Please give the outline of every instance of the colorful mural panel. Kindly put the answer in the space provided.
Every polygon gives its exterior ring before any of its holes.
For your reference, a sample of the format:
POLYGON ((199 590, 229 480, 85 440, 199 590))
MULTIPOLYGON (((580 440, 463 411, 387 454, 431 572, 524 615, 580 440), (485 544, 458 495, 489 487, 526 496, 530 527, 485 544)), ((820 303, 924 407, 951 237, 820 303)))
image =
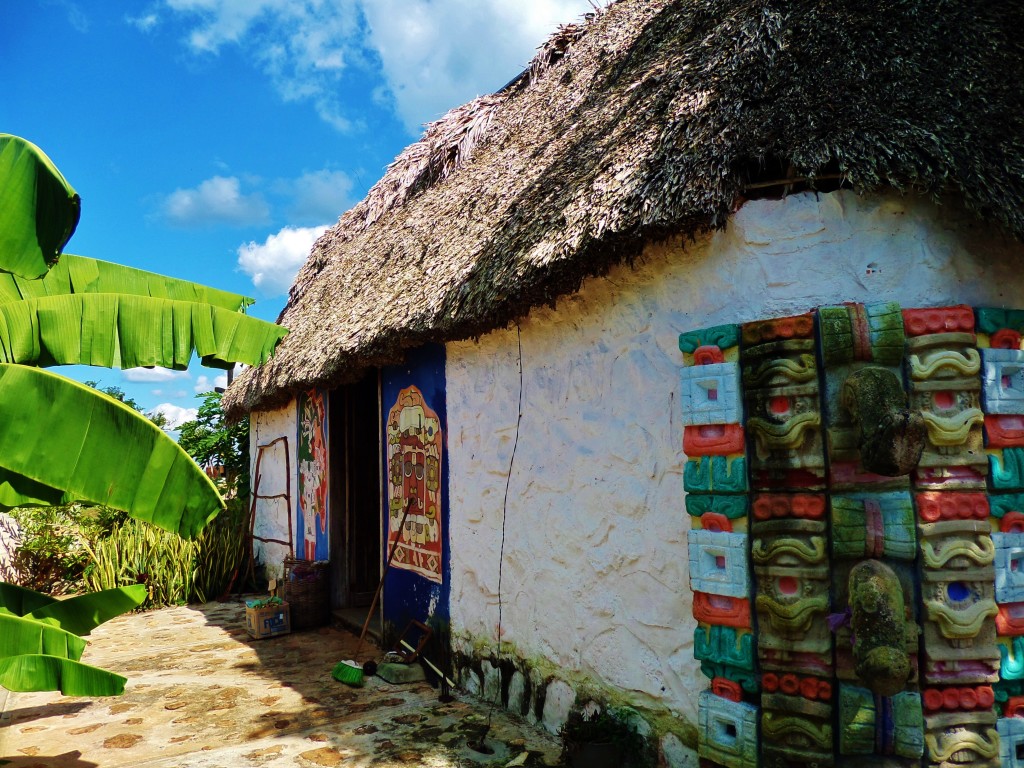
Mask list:
POLYGON ((938 767, 1024 765, 1024 483, 1024 311, 957 306, 907 309, 890 303, 825 307, 803 315, 682 333, 686 509, 691 517, 689 558, 696 619, 695 654, 712 685, 700 698, 698 749, 703 765, 830 766, 880 760, 883 765, 938 767), (760 723, 756 751, 739 724, 740 714, 760 723))
POLYGON ((323 561, 329 559, 329 528, 328 523, 329 505, 329 473, 327 397, 321 390, 311 390, 298 396, 298 495, 296 557, 312 561, 323 561))
POLYGON ((387 551, 398 541, 392 567, 411 571, 437 583, 442 583, 442 468, 443 443, 440 417, 425 401, 418 387, 411 386, 401 390, 387 417, 388 533, 387 551))

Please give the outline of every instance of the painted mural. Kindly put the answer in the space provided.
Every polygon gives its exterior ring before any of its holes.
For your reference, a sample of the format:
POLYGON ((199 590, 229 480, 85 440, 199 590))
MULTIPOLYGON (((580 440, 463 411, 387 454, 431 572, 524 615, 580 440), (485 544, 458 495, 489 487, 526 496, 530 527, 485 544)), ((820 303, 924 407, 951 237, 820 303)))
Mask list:
POLYGON ((401 390, 387 417, 388 517, 388 550, 398 541, 392 567, 412 571, 434 582, 442 583, 442 437, 439 416, 428 405, 417 387, 411 386, 401 390), (404 526, 399 530, 408 507, 404 526))
POLYGON ((311 390, 298 397, 298 495, 296 556, 310 561, 327 560, 329 556, 328 535, 328 490, 329 486, 328 429, 328 416, 325 392, 318 390, 311 390))
POLYGON ((1024 529, 1024 312, 959 306, 908 310, 891 303, 824 307, 801 316, 710 328, 681 334, 686 506, 691 518, 689 558, 697 630, 693 650, 712 686, 700 695, 698 751, 705 764, 732 768, 869 764, 872 760, 895 766, 1017 766, 1024 747, 1024 529))

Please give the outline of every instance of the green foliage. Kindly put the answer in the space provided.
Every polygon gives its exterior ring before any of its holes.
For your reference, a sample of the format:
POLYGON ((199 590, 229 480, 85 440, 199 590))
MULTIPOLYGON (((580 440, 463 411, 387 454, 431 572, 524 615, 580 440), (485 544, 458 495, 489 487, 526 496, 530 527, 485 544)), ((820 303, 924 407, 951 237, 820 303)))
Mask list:
POLYGON ((564 744, 563 755, 568 755, 580 746, 586 744, 605 744, 620 756, 623 766, 632 766, 636 768, 645 768, 654 764, 652 749, 639 731, 640 714, 628 707, 613 707, 603 706, 596 711, 572 710, 560 731, 560 735, 564 744))
POLYGON ((80 582, 82 573, 88 562, 88 554, 82 544, 82 518, 80 508, 74 505, 16 508, 8 511, 20 530, 21 541, 12 556, 12 566, 20 584, 38 592, 59 595, 75 590, 80 582))
POLYGON ((59 257, 62 249, 76 229, 80 214, 80 198, 45 154, 36 145, 14 136, 0 133, 0 269, 27 278, 37 278, 44 274, 59 257))
POLYGON ((193 537, 225 506, 214 485, 189 456, 163 431, 128 407, 88 387, 40 369, 18 365, 0 364, 0 421, 6 428, 0 431, 0 466, 11 475, 12 487, 7 491, 20 503, 36 503, 41 487, 46 494, 43 500, 100 504, 122 509, 134 517, 151 522, 185 537, 193 537), (12 484, 15 478, 26 478, 35 485, 28 493, 12 484))
POLYGON ((182 424, 179 430, 179 445, 203 467, 223 467, 225 489, 228 495, 245 496, 249 490, 249 422, 247 418, 232 425, 227 424, 221 406, 222 395, 217 392, 207 392, 197 396, 203 400, 195 420, 182 424))
POLYGON ((167 417, 162 413, 156 412, 146 413, 134 398, 129 397, 122 388, 113 385, 101 387, 99 381, 93 380, 88 380, 83 383, 89 387, 93 388, 126 405, 136 411, 145 415, 149 420, 162 429, 167 426, 167 417))
POLYGON ((243 528, 245 519, 243 502, 232 499, 227 513, 217 517, 194 541, 187 541, 138 520, 128 519, 114 527, 108 536, 86 545, 92 561, 83 576, 84 585, 91 590, 110 589, 138 582, 147 585, 149 595, 142 608, 201 602, 216 598, 228 589, 233 576, 243 570, 245 554, 243 528))
POLYGON ((59 691, 66 696, 110 696, 123 694, 126 679, 122 676, 72 660, 41 654, 25 654, 0 659, 0 687, 19 692, 36 691, 59 691))
POLYGON ((136 584, 129 586, 78 595, 62 600, 58 600, 23 615, 27 618, 51 624, 80 636, 88 635, 96 627, 123 613, 133 610, 144 602, 147 596, 146 585, 136 584))
POLYGON ((118 590, 91 594, 65 600, 55 600, 45 595, 14 585, 0 583, 0 686, 13 691, 61 691, 64 695, 98 696, 116 695, 123 692, 125 680, 122 676, 78 662, 87 644, 79 635, 88 633, 99 624, 138 606, 147 592, 141 584, 118 590))

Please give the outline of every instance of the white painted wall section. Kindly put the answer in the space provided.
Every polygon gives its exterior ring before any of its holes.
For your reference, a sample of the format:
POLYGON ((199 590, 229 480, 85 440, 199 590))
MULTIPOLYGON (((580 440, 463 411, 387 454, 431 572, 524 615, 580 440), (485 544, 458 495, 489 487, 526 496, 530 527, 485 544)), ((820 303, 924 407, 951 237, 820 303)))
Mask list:
MULTIPOLYGON (((292 400, 287 406, 276 410, 251 413, 250 434, 250 462, 251 482, 256 490, 256 462, 259 446, 268 445, 282 437, 287 437, 287 461, 284 441, 280 441, 265 450, 260 469, 259 496, 274 496, 286 494, 289 488, 286 466, 290 468, 291 505, 283 498, 258 499, 254 536, 285 541, 289 540, 289 520, 294 527, 294 512, 297 490, 297 420, 296 401, 292 400)), ((263 564, 268 578, 277 578, 283 574, 283 560, 289 554, 287 546, 275 543, 265 543, 257 540, 254 544, 257 561, 263 564)))
POLYGON ((506 506, 503 502, 517 426, 519 385, 517 329, 492 332, 479 340, 447 344, 447 389, 450 469, 451 615, 453 632, 464 651, 495 641, 498 618, 499 553, 505 536, 501 583, 502 635, 526 661, 545 659, 569 682, 587 679, 621 691, 638 706, 668 709, 695 725, 697 692, 709 686, 693 658, 693 621, 687 567, 687 518, 683 501, 678 334, 692 329, 801 313, 821 304, 897 300, 905 307, 955 304, 1024 307, 1024 247, 968 216, 955 204, 938 206, 924 199, 889 194, 864 197, 845 191, 832 194, 798 194, 782 200, 748 202, 731 220, 727 230, 692 241, 650 245, 636 269, 617 268, 551 308, 534 309, 522 323, 523 413, 506 506))

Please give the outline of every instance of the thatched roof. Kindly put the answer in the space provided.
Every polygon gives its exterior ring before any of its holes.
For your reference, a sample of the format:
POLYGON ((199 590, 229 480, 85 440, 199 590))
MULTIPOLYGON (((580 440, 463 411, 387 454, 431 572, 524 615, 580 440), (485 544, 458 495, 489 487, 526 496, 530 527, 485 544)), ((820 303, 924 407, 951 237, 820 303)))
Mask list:
POLYGON ((531 68, 500 92, 458 108, 428 127, 422 140, 403 151, 369 195, 320 238, 297 278, 279 321, 292 330, 270 362, 241 376, 224 398, 230 414, 278 404, 306 386, 333 386, 354 379, 365 366, 398 361, 410 345, 478 336, 578 288, 584 278, 636 257, 646 239, 671 234, 693 235, 725 225, 730 213, 749 196, 787 178, 835 179, 862 192, 884 187, 960 196, 971 211, 1024 240, 1024 4, 1016 0, 620 0, 577 26, 563 28, 544 46, 531 68))

